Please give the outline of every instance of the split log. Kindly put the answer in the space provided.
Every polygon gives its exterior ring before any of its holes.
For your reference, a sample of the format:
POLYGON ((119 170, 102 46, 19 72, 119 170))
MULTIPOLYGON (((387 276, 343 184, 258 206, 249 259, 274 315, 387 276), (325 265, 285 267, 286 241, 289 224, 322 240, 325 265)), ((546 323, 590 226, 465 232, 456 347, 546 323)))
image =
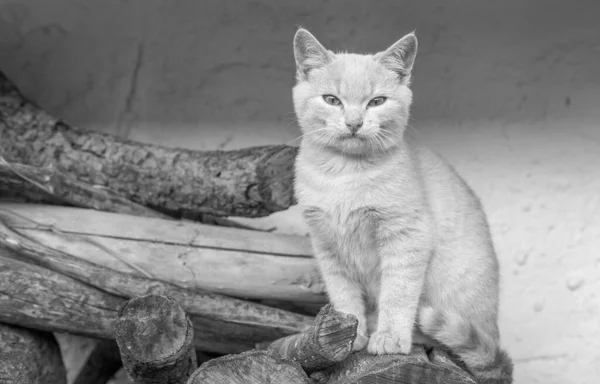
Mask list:
POLYGON ((105 384, 122 368, 122 363, 119 350, 115 341, 106 339, 98 341, 96 345, 75 378, 72 384, 105 384))
MULTIPOLYGON (((68 264, 78 263, 81 267, 72 276, 102 289, 116 289, 115 281, 98 281, 99 277, 116 280, 116 271, 122 275, 149 277, 188 289, 198 289, 243 298, 307 302, 323 304, 327 302, 326 291, 315 262, 311 256, 312 250, 308 238, 304 237, 205 225, 194 223, 122 215, 83 209, 26 204, 2 203, 0 207, 0 219, 5 227, 11 229, 28 238, 31 246, 42 247, 37 253, 49 253, 48 248, 70 254, 68 264), (112 274, 100 273, 92 276, 86 268, 94 268, 90 264, 102 265, 102 270, 110 269, 112 274)), ((113 292, 128 297, 140 296, 144 293, 113 292)), ((180 297, 175 297, 185 308, 190 311, 180 297)), ((61 268, 60 273, 71 273, 61 268)))
POLYGON ((259 351, 255 350, 235 355, 230 355, 211 360, 203 365, 192 374, 187 384, 279 384, 283 383, 288 384, 311 384, 310 380, 298 364, 282 358, 278 355, 267 351, 259 351))
POLYGON ((410 355, 385 355, 379 356, 371 355, 364 351, 350 355, 348 359, 337 365, 322 372, 328 384, 368 384, 391 383, 424 384, 477 384, 472 376, 460 368, 441 350, 434 350, 428 356, 423 346, 413 345, 410 355))
MULTIPOLYGON (((0 323, 0 383, 57 384, 67 384, 65 369, 58 344, 51 333, 32 330, 0 323)), ((0 305, 0 312, 2 312, 2 305, 0 305)))
POLYGON ((64 174, 92 185, 108 188, 124 198, 171 215, 198 214, 208 213, 218 216, 258 217, 289 208, 294 203, 293 192, 293 165, 298 148, 285 146, 263 146, 230 151, 195 151, 163 147, 133 142, 112 135, 87 131, 76 128, 48 114, 25 98, 8 78, 0 71, 0 154, 8 161, 42 168, 51 165, 64 174))
POLYGON ((160 383, 185 384, 190 376, 197 369, 196 353, 193 347, 193 327, 191 321, 181 307, 175 300, 160 295, 148 295, 128 300, 119 312, 115 326, 116 340, 120 350, 125 370, 129 377, 134 383, 145 384, 160 383))
MULTIPOLYGON (((125 301, 124 297, 119 297, 38 265, 34 265, 23 261, 23 255, 8 249, 0 247, 0 322, 24 326, 30 328, 55 332, 62 332, 97 338, 114 339, 113 328, 119 309, 125 301)), ((198 350, 224 354, 231 353, 239 353, 254 348, 256 343, 275 340, 291 333, 300 332, 310 326, 311 318, 306 318, 277 309, 210 294, 181 290, 172 292, 177 293, 189 303, 194 313, 188 311, 194 327, 194 346, 198 350)), ((136 280, 128 280, 126 284, 137 285, 136 280)), ((98 270, 88 270, 93 277, 98 270)), ((44 258, 42 253, 38 261, 44 258)), ((15 238, 8 238, 9 243, 15 238)), ((144 291, 141 295, 151 293, 144 291)), ((120 280, 114 283, 120 285, 120 280)))
POLYGON ((284 358, 299 363, 305 371, 309 373, 326 368, 342 361, 350 355, 355 338, 358 322, 354 316, 336 311, 331 305, 327 305, 318 314, 312 327, 304 332, 279 339, 270 344, 267 349, 278 354, 284 358))

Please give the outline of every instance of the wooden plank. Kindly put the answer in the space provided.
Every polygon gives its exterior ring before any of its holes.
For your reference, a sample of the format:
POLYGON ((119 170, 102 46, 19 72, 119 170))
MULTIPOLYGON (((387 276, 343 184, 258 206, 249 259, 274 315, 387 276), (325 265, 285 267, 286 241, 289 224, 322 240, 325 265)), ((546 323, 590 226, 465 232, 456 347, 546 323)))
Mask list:
POLYGON ((199 289, 244 298, 323 303, 327 301, 326 291, 316 264, 312 258, 283 256, 268 252, 268 248, 279 247, 282 251, 284 246, 269 246, 267 239, 276 239, 275 244, 284 244, 286 240, 278 235, 255 231, 218 227, 189 223, 179 226, 175 221, 155 219, 144 219, 128 215, 112 214, 81 209, 2 203, 0 207, 0 216, 7 226, 38 243, 89 262, 103 265, 110 269, 133 275, 144 275, 188 289, 199 289), (221 231, 226 232, 231 236, 238 232, 250 239, 245 243, 252 243, 255 250, 263 248, 266 252, 250 252, 219 248, 219 244, 226 242, 224 237, 218 238, 211 247, 197 246, 192 244, 213 235, 218 236, 221 231), (140 234, 147 230, 146 240, 130 240, 127 228, 137 228, 132 232, 140 234), (79 234, 85 231, 86 225, 90 225, 92 235, 79 234), (119 228, 120 237, 115 237, 116 233, 110 231, 110 227, 119 228), (161 224, 158 232, 153 226, 153 222, 161 224), (78 235, 73 232, 76 227, 80 227, 78 235))
POLYGON ((50 383, 55 384, 67 384, 65 369, 58 344, 51 333, 27 329, 0 323, 0 383, 7 384, 11 383, 44 384, 50 383))

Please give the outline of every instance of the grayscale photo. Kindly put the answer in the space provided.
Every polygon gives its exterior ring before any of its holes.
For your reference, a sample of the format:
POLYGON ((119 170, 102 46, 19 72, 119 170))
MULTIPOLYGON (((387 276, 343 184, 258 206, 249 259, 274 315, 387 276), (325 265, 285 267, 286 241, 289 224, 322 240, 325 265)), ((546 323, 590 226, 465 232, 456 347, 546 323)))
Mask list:
POLYGON ((0 0, 0 384, 600 384, 600 2, 591 0, 421 1, 394 0, 0 0))

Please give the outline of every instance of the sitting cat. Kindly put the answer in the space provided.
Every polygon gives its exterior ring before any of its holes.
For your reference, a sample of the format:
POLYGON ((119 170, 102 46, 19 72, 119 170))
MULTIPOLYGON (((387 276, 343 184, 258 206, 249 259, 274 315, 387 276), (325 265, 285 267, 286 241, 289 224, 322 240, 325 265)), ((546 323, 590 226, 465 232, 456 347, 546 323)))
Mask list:
POLYGON ((295 168, 295 193, 309 227, 315 256, 331 302, 336 309, 357 316, 359 323, 353 350, 367 349, 372 354, 408 354, 413 343, 445 346, 458 355, 475 377, 489 383, 512 383, 512 363, 506 353, 500 349, 497 320, 499 287, 499 269, 485 214, 477 197, 454 169, 435 153, 417 145, 404 134, 408 122, 412 96, 409 86, 417 49, 417 40, 415 34, 408 34, 385 51, 372 55, 332 52, 326 49, 306 29, 299 29, 294 38, 294 51, 297 68, 297 83, 293 89, 294 107, 303 135, 295 168))

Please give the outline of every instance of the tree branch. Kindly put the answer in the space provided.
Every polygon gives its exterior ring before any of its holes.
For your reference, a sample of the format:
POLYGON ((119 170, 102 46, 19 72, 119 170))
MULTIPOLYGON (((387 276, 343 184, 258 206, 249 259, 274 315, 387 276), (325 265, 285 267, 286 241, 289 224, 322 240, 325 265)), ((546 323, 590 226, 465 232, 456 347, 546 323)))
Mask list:
POLYGON ((293 165, 298 148, 283 146, 263 146, 231 151, 195 151, 163 147, 133 142, 111 135, 81 130, 49 115, 25 98, 8 78, 0 72, 0 153, 7 161, 42 168, 51 166, 66 176, 97 188, 107 188, 119 196, 150 208, 175 216, 209 214, 217 216, 233 216, 258 217, 289 208, 294 203, 293 192, 293 165))

